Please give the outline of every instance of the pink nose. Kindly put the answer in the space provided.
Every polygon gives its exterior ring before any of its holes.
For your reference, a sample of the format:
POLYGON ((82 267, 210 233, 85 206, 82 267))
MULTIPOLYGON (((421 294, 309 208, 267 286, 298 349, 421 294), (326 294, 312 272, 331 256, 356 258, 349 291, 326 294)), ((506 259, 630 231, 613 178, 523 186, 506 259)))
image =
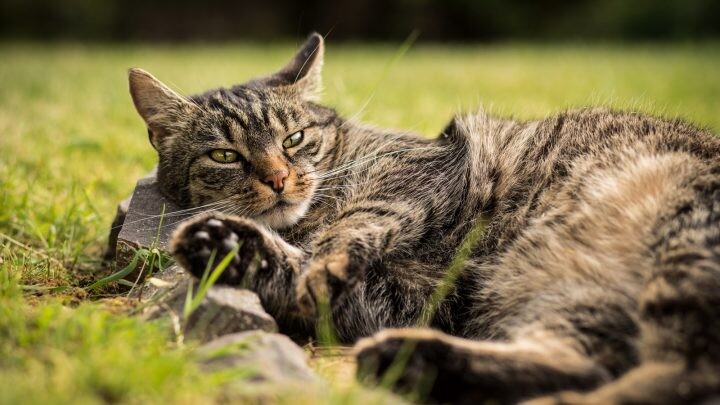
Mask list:
POLYGON ((278 193, 282 193, 284 189, 284 183, 289 174, 287 169, 283 169, 281 170, 277 170, 263 179, 263 182, 272 188, 278 193))

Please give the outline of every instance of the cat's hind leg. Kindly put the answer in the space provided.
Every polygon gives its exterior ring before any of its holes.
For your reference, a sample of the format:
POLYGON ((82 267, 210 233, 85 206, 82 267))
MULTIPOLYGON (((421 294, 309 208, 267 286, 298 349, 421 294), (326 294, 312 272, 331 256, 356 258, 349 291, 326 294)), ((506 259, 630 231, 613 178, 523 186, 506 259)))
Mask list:
POLYGON ((537 404, 646 404, 715 403, 720 400, 720 176, 698 177, 694 188, 695 194, 688 193, 686 202, 679 205, 676 213, 658 232, 660 238, 655 247, 656 265, 648 277, 639 299, 640 317, 640 364, 613 382, 588 393, 566 392, 538 400, 537 404))
POLYGON ((591 389, 609 380, 610 374, 591 360, 549 333, 545 339, 520 339, 508 342, 475 341, 453 337, 430 329, 396 329, 383 331, 358 343, 355 350, 358 361, 358 378, 373 383, 388 384, 396 391, 418 395, 420 400, 444 403, 515 403, 521 399, 570 388, 584 390, 591 389))
POLYGON ((535 294, 531 294, 523 304, 514 306, 514 311, 484 322, 493 325, 491 330, 481 333, 471 326, 465 333, 469 336, 492 336, 493 340, 471 340, 448 336, 434 331, 399 330, 381 333, 360 343, 357 349, 360 377, 383 379, 384 374, 396 364, 398 356, 407 356, 405 367, 392 370, 399 376, 392 387, 400 391, 411 391, 417 388, 432 402, 481 403, 489 401, 505 404, 562 391, 588 391, 607 383, 637 364, 637 327, 636 304, 632 298, 599 285, 556 280, 554 284, 541 289, 535 294))

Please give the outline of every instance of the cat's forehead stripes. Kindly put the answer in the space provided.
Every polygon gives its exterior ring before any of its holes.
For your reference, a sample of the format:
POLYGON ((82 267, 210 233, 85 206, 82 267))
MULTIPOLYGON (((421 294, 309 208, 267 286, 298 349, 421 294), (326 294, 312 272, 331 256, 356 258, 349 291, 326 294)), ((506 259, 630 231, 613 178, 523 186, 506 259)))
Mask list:
POLYGON ((298 130, 302 122, 302 115, 297 111, 297 107, 267 92, 237 86, 232 89, 221 89, 200 96, 196 101, 210 112, 218 113, 222 116, 235 122, 241 129, 243 140, 248 141, 252 138, 261 137, 266 134, 271 135, 281 135, 298 130))

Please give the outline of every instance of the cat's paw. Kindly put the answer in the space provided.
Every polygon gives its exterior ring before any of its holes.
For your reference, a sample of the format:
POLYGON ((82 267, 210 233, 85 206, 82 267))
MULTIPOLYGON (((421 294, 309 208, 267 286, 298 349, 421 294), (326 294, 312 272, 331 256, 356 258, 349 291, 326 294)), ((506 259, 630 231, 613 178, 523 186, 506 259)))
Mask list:
POLYGON ((302 313, 307 316, 317 315, 319 305, 324 302, 330 304, 337 305, 342 298, 347 289, 352 287, 361 277, 363 270, 360 265, 353 260, 347 252, 339 252, 317 257, 313 257, 299 278, 296 291, 298 305, 302 313))
POLYGON ((177 262, 184 268, 196 277, 201 278, 210 264, 210 271, 216 267, 237 245, 241 244, 237 253, 232 259, 219 278, 218 283, 233 285, 241 285, 247 274, 267 265, 264 241, 262 232, 256 224, 249 220, 237 217, 231 217, 218 214, 211 214, 184 223, 174 234, 171 246, 171 252, 177 262))
POLYGON ((467 360, 468 354, 462 346, 454 342, 454 338, 430 329, 386 329, 371 337, 360 340, 354 348, 357 364, 357 377, 361 382, 371 385, 381 384, 392 387, 396 391, 403 394, 420 395, 419 401, 430 399, 440 402, 462 402, 472 397, 470 384, 465 379, 470 372, 467 360))

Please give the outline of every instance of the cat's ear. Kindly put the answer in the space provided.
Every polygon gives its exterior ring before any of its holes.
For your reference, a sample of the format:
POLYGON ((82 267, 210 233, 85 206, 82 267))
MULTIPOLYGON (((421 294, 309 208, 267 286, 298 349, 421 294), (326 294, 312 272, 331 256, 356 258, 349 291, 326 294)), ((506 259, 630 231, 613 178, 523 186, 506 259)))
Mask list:
POLYGON ((137 111, 147 124, 151 144, 156 150, 162 142, 174 132, 183 127, 188 116, 195 107, 188 99, 173 91, 149 73, 139 68, 130 68, 129 73, 129 87, 132 99, 137 111))
POLYGON ((324 39, 319 33, 312 33, 289 63, 279 71, 266 79, 266 84, 273 86, 287 86, 298 93, 305 99, 311 101, 316 101, 319 97, 322 90, 322 80, 321 76, 324 54, 324 39))

